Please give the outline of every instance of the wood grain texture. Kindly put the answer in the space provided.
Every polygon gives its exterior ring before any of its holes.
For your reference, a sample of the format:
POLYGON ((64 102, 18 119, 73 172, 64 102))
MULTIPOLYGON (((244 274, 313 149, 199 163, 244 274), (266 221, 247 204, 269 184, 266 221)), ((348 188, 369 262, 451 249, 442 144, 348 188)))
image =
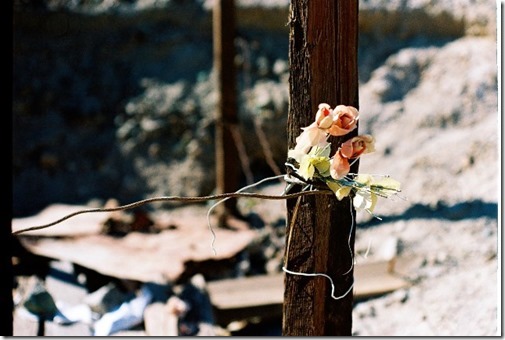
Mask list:
MULTIPOLYGON (((290 15, 290 106, 288 120, 288 147, 293 148, 302 127, 308 126, 313 120, 319 103, 327 103, 334 107, 340 104, 351 105, 359 109, 358 99, 357 45, 358 31, 358 2, 353 0, 338 1, 330 0, 295 0, 291 2, 290 15)), ((289 270, 306 273, 324 273, 330 275, 336 284, 336 296, 348 290, 353 281, 353 270, 343 276, 350 268, 352 259, 349 246, 354 253, 354 230, 349 241, 353 212, 349 198, 339 201, 331 196, 302 197, 298 213, 294 223, 289 249, 285 259, 289 270)), ((283 335, 302 336, 343 335, 351 335, 352 323, 352 293, 340 300, 330 299, 331 288, 327 280, 321 277, 305 277, 286 274, 283 313, 283 335)), ((330 139, 333 154, 342 142, 357 134, 357 129, 343 137, 330 139)), ((289 224, 293 217, 296 200, 287 200, 287 220, 289 224)), ((358 172, 358 161, 350 171, 358 172)))
MULTIPOLYGON (((238 154, 232 131, 233 127, 238 125, 237 111, 236 74, 234 65, 235 55, 234 39, 236 34, 235 21, 235 5, 234 0, 217 0, 214 5, 213 12, 213 40, 214 68, 218 93, 216 112, 215 140, 216 164, 216 191, 220 193, 235 192, 238 188, 238 179, 240 166, 238 154)), ((216 207, 216 212, 221 216, 220 225, 224 223, 223 219, 227 213, 236 213, 236 198, 226 200, 222 205, 216 207)))

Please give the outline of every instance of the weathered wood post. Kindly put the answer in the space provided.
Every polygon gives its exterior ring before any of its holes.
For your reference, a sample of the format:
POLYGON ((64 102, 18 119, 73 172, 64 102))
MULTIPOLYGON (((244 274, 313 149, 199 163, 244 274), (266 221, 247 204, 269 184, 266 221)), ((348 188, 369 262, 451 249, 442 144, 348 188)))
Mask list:
MULTIPOLYGON (((334 107, 340 104, 358 106, 357 42, 358 38, 358 0, 292 0, 290 10, 290 48, 289 52, 290 70, 290 106, 288 120, 288 147, 293 148, 302 128, 313 122, 319 103, 327 103, 334 107)), ((353 283, 352 259, 349 247, 354 254, 354 228, 349 241, 354 210, 348 197, 339 202, 332 194, 302 197, 292 232, 289 248, 285 260, 288 270, 306 273, 323 273, 331 276, 335 284, 335 296, 346 292, 353 283)), ((353 299, 352 292, 338 300, 331 299, 331 286, 327 278, 298 276, 287 273, 285 277, 285 287, 283 313, 283 336, 314 336, 331 335, 350 336, 352 332, 352 311, 353 299)), ((357 129, 344 137, 329 139, 332 144, 332 154, 336 151, 338 144, 357 134, 357 129)), ((287 224, 289 229, 297 200, 287 200, 287 224)), ((350 172, 357 172, 359 163, 355 163, 350 172)), ((286 242, 291 230, 287 230, 286 242)))
MULTIPOLYGON (((236 144, 233 139, 232 129, 238 124, 237 115, 236 82, 234 62, 235 54, 234 40, 235 36, 235 9, 234 0, 216 0, 213 9, 213 25, 214 69, 216 80, 218 98, 216 108, 215 146, 216 162, 216 188, 217 194, 237 191, 238 187, 238 178, 240 166, 236 144)), ((236 214, 236 199, 230 199, 217 207, 216 211, 219 217, 219 225, 223 227, 227 214, 236 214)))

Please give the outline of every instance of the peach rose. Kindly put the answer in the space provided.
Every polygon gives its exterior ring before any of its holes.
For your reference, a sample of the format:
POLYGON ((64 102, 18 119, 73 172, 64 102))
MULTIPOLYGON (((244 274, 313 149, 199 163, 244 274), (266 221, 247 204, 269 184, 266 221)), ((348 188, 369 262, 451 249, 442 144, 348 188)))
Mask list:
POLYGON ((332 158, 330 168, 330 173, 331 177, 338 180, 347 175, 350 170, 350 165, 349 160, 358 158, 363 154, 369 153, 375 151, 374 140, 373 136, 369 135, 361 135, 352 138, 343 143, 332 158))
POLYGON ((376 150, 374 145, 375 141, 374 137, 370 135, 359 135, 348 140, 342 144, 340 149, 342 156, 351 159, 357 158, 363 154, 370 153, 376 150))
POLYGON ((357 122, 359 117, 359 113, 357 109, 351 106, 339 105, 333 109, 333 121, 331 125, 328 129, 328 133, 334 136, 341 136, 345 135, 353 130, 357 127, 357 122))
POLYGON ((330 128, 333 123, 333 112, 330 106, 331 105, 325 104, 327 103, 322 103, 318 105, 318 110, 316 114, 316 122, 317 126, 321 129, 326 129, 330 128))
POLYGON ((338 150, 332 159, 331 158, 330 169, 330 176, 335 179, 340 179, 344 177, 349 173, 350 169, 350 164, 348 158, 343 157, 339 151, 338 150))

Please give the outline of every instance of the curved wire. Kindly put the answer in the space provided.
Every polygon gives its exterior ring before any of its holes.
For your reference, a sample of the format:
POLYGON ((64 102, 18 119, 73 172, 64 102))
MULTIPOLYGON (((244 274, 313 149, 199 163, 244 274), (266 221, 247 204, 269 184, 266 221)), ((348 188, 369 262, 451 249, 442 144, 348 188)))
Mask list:
POLYGON ((75 216, 86 213, 105 212, 111 212, 132 209, 147 204, 157 202, 168 202, 173 201, 197 203, 211 200, 235 197, 244 197, 265 199, 274 200, 284 200, 305 195, 315 195, 322 194, 331 195, 334 193, 329 190, 314 190, 282 195, 270 195, 254 193, 242 193, 238 192, 204 196, 194 197, 166 196, 155 197, 137 201, 126 205, 109 208, 96 208, 80 210, 65 216, 53 222, 47 224, 25 228, 12 232, 13 235, 17 235, 25 232, 43 229, 53 226, 75 216))

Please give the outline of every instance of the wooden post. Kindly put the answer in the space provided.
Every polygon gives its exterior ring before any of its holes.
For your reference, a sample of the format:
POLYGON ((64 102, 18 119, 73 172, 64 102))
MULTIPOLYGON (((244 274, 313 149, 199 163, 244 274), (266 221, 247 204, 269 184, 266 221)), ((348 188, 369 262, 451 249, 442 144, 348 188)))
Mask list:
MULTIPOLYGON (((302 128, 313 122, 319 103, 327 103, 334 107, 340 104, 358 106, 357 42, 358 38, 358 0, 292 0, 290 11, 290 106, 288 120, 288 147, 293 148, 302 128)), ((354 252, 354 228, 349 242, 352 218, 356 214, 348 197, 339 202, 334 196, 320 195, 302 197, 294 224, 286 258, 287 270, 305 273, 323 273, 329 275, 335 283, 335 295, 344 294, 353 284, 352 258, 349 247, 354 252)), ((332 300, 330 282, 324 277, 307 277, 286 273, 283 313, 283 336, 320 336, 327 335, 350 336, 352 332, 352 312, 353 298, 352 291, 342 299, 332 300)), ((332 155, 340 143, 357 134, 357 129, 344 137, 328 139, 332 144, 332 155)), ((287 200, 287 223, 289 229, 297 200, 287 200)), ((358 162, 351 167, 351 172, 358 172, 358 162)), ((287 231, 286 242, 291 230, 287 231)))
MULTIPOLYGON (((215 136, 216 170, 216 190, 218 194, 237 191, 238 187, 238 171, 240 167, 237 148, 233 138, 232 130, 238 123, 237 117, 236 82, 234 62, 235 54, 234 40, 235 36, 235 11, 234 0, 216 0, 213 9, 213 35, 214 57, 214 69, 216 78, 218 98, 217 102, 215 136)), ((219 225, 223 226, 227 214, 236 214, 236 199, 230 199, 216 208, 219 218, 219 225)))

